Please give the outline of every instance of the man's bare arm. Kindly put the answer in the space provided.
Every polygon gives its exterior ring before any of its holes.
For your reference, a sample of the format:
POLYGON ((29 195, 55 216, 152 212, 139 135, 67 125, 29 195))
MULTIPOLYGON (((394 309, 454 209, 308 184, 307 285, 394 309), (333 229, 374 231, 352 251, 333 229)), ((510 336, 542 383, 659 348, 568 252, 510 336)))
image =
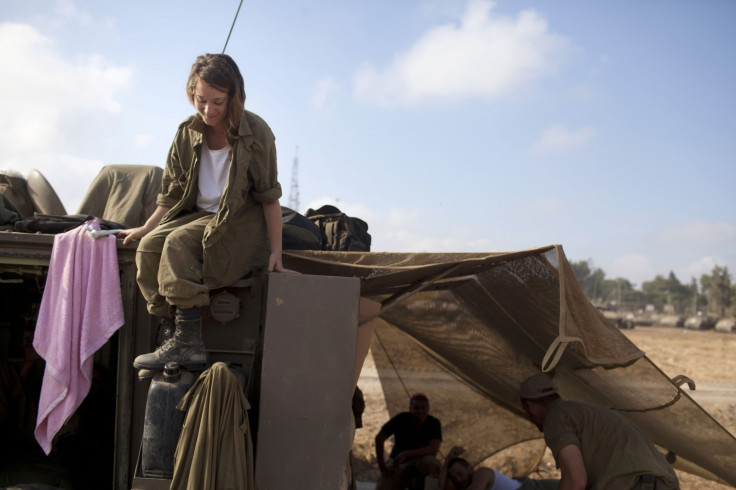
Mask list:
POLYGON ((476 469, 471 483, 467 490, 487 490, 493 487, 495 480, 495 474, 491 468, 481 467, 476 469))
POLYGON ((584 490, 587 483, 587 473, 585 468, 582 454, 579 447, 573 443, 564 447, 559 451, 557 459, 561 472, 561 479, 559 485, 559 490, 584 490))

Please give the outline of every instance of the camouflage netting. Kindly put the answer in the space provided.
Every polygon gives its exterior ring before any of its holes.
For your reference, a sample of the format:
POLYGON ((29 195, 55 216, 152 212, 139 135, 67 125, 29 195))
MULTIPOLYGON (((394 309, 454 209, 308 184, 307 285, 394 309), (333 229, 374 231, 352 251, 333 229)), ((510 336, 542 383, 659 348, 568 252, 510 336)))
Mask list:
MULTIPOLYGON (((476 464, 517 443, 540 438, 540 432, 525 419, 518 401, 518 387, 526 377, 542 370, 549 372, 564 398, 591 402, 618 410, 643 428, 660 447, 672 454, 677 468, 736 485, 736 439, 675 384, 585 298, 559 245, 511 253, 469 254, 318 252, 285 252, 285 265, 304 273, 361 277, 363 294, 384 304, 371 347, 390 415, 408 409, 408 392, 423 391, 429 395, 432 413, 443 421, 443 450, 457 443, 467 448, 467 459, 476 464)), ((529 471, 534 461, 519 463, 529 471)))

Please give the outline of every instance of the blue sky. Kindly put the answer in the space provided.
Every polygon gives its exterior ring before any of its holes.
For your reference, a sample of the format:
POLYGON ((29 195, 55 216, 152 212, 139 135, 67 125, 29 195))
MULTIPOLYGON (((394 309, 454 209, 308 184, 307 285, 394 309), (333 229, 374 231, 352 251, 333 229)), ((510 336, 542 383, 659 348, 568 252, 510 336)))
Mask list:
MULTIPOLYGON (((507 251, 561 242, 570 261, 589 259, 610 278, 625 277, 637 284, 673 270, 683 283, 722 264, 736 273, 736 29, 736 1, 567 1, 345 0, 339 1, 245 0, 226 50, 238 63, 246 81, 247 107, 267 120, 276 135, 284 204, 288 204, 294 160, 298 146, 300 211, 330 203, 369 222, 374 251, 507 251)), ((1 105, 6 112, 0 123, 0 168, 26 173, 37 167, 53 185, 69 212, 74 212, 100 167, 112 163, 163 164, 177 124, 194 111, 183 92, 189 69, 197 54, 222 51, 239 0, 199 2, 172 0, 111 2, 54 0, 4 0, 0 9, 1 105)))

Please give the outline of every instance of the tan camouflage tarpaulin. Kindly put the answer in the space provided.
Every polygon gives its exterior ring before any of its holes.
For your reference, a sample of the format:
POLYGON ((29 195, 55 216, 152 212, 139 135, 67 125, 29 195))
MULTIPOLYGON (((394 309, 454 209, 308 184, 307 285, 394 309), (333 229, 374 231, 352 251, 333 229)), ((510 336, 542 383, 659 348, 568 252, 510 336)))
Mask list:
POLYGON ((468 400, 458 400, 439 415, 443 423, 443 441, 460 442, 468 449, 467 459, 475 463, 521 441, 540 438, 540 432, 525 419, 518 400, 518 386, 528 376, 543 370, 550 373, 564 398, 596 403, 619 411, 642 427, 668 456, 676 468, 736 485, 736 439, 704 410, 680 386, 686 379, 670 379, 588 301, 577 283, 561 246, 556 245, 508 253, 384 253, 285 251, 285 265, 302 273, 360 277, 363 295, 383 303, 372 346, 373 355, 380 373, 393 371, 399 383, 381 381, 390 414, 407 409, 405 381, 421 370, 437 371, 438 363, 483 396, 487 403, 481 410, 468 400), (476 424, 472 421, 491 416, 496 424, 476 424))

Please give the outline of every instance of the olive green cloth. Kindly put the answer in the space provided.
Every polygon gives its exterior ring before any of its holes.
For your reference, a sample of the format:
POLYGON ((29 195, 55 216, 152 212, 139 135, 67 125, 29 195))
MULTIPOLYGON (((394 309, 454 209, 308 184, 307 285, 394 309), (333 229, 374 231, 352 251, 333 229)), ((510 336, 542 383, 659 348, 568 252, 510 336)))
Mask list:
POLYGON ((254 489, 253 450, 247 411, 251 408, 244 394, 240 380, 221 361, 202 373, 195 383, 177 405, 177 409, 187 411, 175 454, 174 471, 169 490, 243 490, 254 489))
POLYGON ((147 302, 147 309, 151 315, 161 318, 172 317, 173 305, 183 308, 194 308, 209 305, 209 287, 202 282, 203 249, 201 245, 203 233, 210 221, 214 218, 214 214, 203 211, 197 211, 179 217, 160 225, 142 239, 136 252, 137 280, 140 291, 147 302))
POLYGON ((156 208, 156 199, 160 190, 163 171, 160 167, 143 165, 108 165, 103 167, 90 185, 77 213, 94 216, 125 225, 127 227, 137 227, 143 225, 156 208))

